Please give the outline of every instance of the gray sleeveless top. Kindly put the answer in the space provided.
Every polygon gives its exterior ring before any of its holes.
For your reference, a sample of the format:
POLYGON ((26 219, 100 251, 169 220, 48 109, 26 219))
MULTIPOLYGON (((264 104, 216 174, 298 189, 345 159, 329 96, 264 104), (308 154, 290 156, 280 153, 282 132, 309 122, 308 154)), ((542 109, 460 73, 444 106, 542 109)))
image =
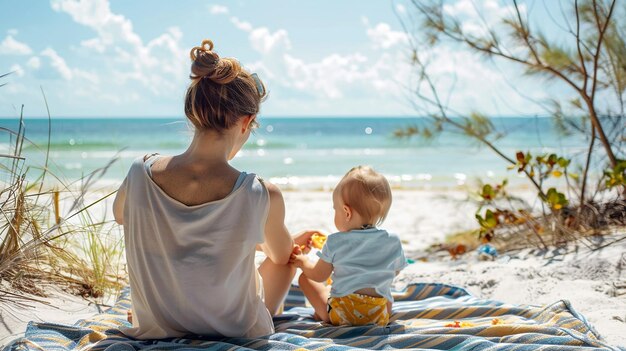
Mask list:
POLYGON ((122 330, 126 335, 141 339, 152 339, 190 335, 239 337, 256 337, 274 333, 272 319, 262 300, 262 285, 254 263, 255 245, 264 241, 264 228, 269 208, 269 196, 265 187, 254 174, 243 174, 232 192, 222 199, 198 205, 188 206, 170 197, 148 176, 149 166, 139 158, 133 163, 122 186, 126 188, 126 200, 124 206, 124 227, 127 263, 129 272, 133 313, 133 327, 122 330))

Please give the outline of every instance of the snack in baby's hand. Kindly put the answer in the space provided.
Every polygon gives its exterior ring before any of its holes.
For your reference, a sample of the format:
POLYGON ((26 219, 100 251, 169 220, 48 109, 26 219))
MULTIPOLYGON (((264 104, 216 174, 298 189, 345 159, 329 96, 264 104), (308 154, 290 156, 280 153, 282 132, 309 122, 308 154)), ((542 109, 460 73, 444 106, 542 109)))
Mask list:
POLYGON ((322 248, 325 243, 327 238, 324 234, 317 232, 311 236, 312 244, 313 247, 317 249, 322 249, 322 248))

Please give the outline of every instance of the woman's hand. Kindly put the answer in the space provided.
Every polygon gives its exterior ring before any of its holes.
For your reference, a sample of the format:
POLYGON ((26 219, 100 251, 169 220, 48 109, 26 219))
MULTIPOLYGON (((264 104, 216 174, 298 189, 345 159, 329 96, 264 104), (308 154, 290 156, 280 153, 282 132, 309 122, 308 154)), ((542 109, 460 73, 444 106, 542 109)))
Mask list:
POLYGON ((300 233, 293 236, 294 243, 298 246, 303 254, 307 254, 311 249, 312 245, 312 241, 311 237, 315 234, 319 233, 319 231, 311 230, 307 230, 309 231, 304 231, 300 233))

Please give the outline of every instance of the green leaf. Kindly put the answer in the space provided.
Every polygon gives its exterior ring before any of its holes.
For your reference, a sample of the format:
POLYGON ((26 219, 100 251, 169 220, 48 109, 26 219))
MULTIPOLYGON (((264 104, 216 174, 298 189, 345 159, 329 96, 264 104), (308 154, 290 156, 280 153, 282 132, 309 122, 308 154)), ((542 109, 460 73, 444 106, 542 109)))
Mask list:
POLYGON ((541 53, 541 57, 545 64, 546 64, 557 70, 561 70, 565 69, 574 65, 573 60, 573 54, 558 46, 554 44, 550 44, 547 46, 545 46, 543 52, 541 53))
POLYGON ((579 109, 583 109, 582 106, 582 104, 580 98, 575 98, 570 101, 570 102, 572 105, 579 109))
POLYGON ((496 193, 493 188, 490 184, 485 184, 482 189, 481 196, 485 200, 489 200, 487 201, 493 200, 495 199, 496 193))
POLYGON ((546 198, 543 200, 554 210, 559 210, 568 205, 569 202, 563 193, 558 192, 555 188, 549 188, 546 194, 546 198))
POLYGON ((497 219, 494 214, 491 210, 487 210, 485 220, 488 228, 495 228, 498 223, 497 224, 497 219))
POLYGON ((551 154, 548 156, 547 163, 550 167, 553 167, 557 162, 558 158, 556 154, 551 154))
POLYGON ((497 226, 498 222, 498 221, 495 215, 490 209, 486 210, 485 217, 483 218, 480 214, 476 214, 475 216, 478 222, 481 227, 483 232, 491 231, 492 230, 497 226))
POLYGON ((617 159, 616 166, 604 171, 604 174, 607 178, 605 182, 606 187, 610 189, 617 186, 622 186, 626 187, 626 177, 625 173, 626 169, 626 160, 617 159))
POLYGON ((531 161, 532 157, 531 153, 529 152, 525 155, 524 162, 527 164, 531 161))

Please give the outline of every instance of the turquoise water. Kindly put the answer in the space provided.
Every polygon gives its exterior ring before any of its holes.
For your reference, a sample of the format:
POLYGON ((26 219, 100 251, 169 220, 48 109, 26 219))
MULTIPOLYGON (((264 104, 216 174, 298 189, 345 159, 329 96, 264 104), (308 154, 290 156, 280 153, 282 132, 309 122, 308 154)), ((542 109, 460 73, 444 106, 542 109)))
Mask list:
MULTIPOLYGON (((507 164, 486 148, 456 133, 445 132, 433 141, 414 140, 400 140, 393 137, 393 132, 399 128, 422 123, 421 119, 399 118, 261 118, 261 126, 232 163, 240 169, 254 172, 287 188, 323 188, 331 186, 351 167, 361 164, 370 165, 386 175, 394 185, 415 188, 463 184, 475 177, 516 178, 515 172, 506 170, 507 164)), ((46 119, 25 120, 25 134, 29 141, 25 142, 23 154, 27 159, 27 165, 35 167, 44 165, 49 126, 51 130, 50 151, 50 167, 54 173, 67 181, 74 180, 97 169, 113 159, 118 159, 101 179, 106 182, 119 182, 125 175, 132 160, 147 153, 175 154, 183 151, 191 139, 192 131, 183 119, 108 119, 53 119, 50 125, 46 119)), ((586 142, 581 136, 559 138, 549 119, 535 118, 494 118, 493 124, 506 135, 494 143, 513 159, 517 150, 530 150, 534 152, 554 152, 566 155, 575 155, 584 151, 586 142)), ((9 152, 14 142, 6 132, 0 140, 0 154, 9 152)), ((15 119, 0 119, 0 127, 17 130, 19 122, 15 119)), ((32 169, 28 174, 31 179, 39 173, 32 169)))

